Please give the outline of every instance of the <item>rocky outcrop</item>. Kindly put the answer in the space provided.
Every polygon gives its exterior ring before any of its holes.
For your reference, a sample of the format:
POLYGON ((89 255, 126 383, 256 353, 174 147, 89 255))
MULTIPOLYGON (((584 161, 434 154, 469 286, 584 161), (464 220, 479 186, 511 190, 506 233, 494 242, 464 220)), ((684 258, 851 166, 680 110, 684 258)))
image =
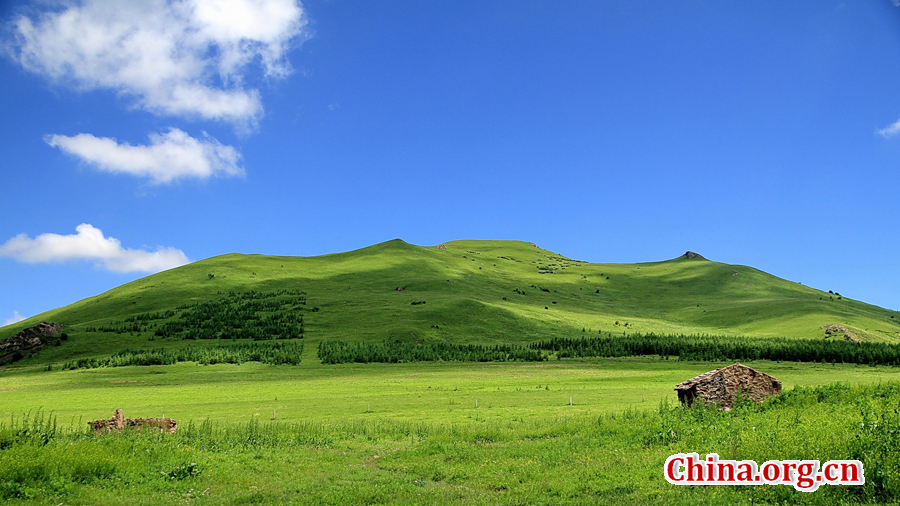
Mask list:
POLYGON ((46 345, 47 339, 63 329, 64 327, 62 324, 50 322, 43 322, 34 326, 27 328, 15 335, 4 340, 0 341, 0 364, 12 361, 34 352, 46 345))
POLYGON ((701 255, 695 252, 689 251, 687 251, 683 256, 688 259, 703 259, 705 258, 701 255))
POLYGON ((823 325, 818 328, 824 329, 826 338, 839 335, 842 335, 844 339, 859 342, 865 340, 865 338, 847 328, 846 326, 832 323, 832 324, 823 325))
POLYGON ((117 409, 113 418, 92 421, 87 423, 96 432, 122 432, 126 426, 140 432, 145 428, 157 430, 170 434, 176 432, 177 428, 177 421, 170 418, 132 418, 128 419, 124 418, 123 409, 117 409))

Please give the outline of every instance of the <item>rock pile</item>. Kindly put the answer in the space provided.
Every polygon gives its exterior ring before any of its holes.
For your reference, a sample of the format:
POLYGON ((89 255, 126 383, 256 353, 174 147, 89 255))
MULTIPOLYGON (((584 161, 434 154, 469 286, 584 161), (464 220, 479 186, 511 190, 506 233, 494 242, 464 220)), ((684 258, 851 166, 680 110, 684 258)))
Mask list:
POLYGON ((123 409, 117 409, 113 418, 92 421, 87 423, 96 432, 121 432, 125 427, 129 427, 141 431, 146 427, 151 428, 170 434, 176 432, 177 428, 177 421, 170 418, 132 418, 128 419, 124 418, 123 409))

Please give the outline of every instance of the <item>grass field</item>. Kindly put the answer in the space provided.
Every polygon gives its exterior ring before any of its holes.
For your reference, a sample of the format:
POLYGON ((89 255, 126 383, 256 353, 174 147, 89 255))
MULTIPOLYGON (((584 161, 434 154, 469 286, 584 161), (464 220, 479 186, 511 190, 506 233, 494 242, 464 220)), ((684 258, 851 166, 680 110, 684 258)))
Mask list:
POLYGON ((790 393, 761 407, 741 406, 731 412, 675 409, 674 384, 721 364, 630 358, 530 364, 399 364, 270 366, 257 364, 199 366, 195 364, 44 372, 38 370, 0 376, 3 424, 0 428, 0 495, 16 503, 95 504, 100 502, 230 504, 421 504, 470 503, 501 504, 692 503, 696 504, 746 502, 832 504, 836 502, 888 501, 900 482, 894 443, 900 443, 900 422, 900 386, 896 368, 762 362, 749 364, 781 379, 790 393), (719 452, 724 458, 775 459, 863 459, 870 485, 859 487, 823 486, 807 495, 787 486, 722 487, 676 487, 662 480, 662 462, 673 452, 719 452), (84 424, 88 419, 109 417, 118 406, 129 416, 167 416, 179 419, 179 431, 170 437, 156 434, 89 435, 84 424), (802 390, 840 380, 844 385, 802 390), (46 423, 52 410, 56 424, 46 423))
MULTIPOLYGON (((486 363, 355 364, 328 366, 308 361, 299 366, 271 366, 254 363, 203 366, 191 363, 162 366, 107 368, 87 370, 0 375, 0 394, 3 398, 0 419, 36 410, 55 413, 60 424, 110 417, 115 408, 123 408, 127 416, 166 416, 184 420, 246 423, 253 417, 270 421, 274 409, 277 421, 324 421, 380 418, 405 421, 458 423, 499 420, 514 421, 611 413, 628 409, 655 409, 663 399, 675 403, 675 384, 726 363, 665 361, 657 358, 626 358, 535 363, 486 363)), ((842 365, 779 363, 761 361, 747 363, 781 379, 785 387, 819 385, 837 381, 859 384, 899 379, 897 368, 842 365)))

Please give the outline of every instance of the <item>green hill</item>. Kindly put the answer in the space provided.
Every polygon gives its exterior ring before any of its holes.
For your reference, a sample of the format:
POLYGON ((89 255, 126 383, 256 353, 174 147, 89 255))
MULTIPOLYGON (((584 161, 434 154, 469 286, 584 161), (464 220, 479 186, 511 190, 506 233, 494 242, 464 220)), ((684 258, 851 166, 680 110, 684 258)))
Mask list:
MULTIPOLYGON (((661 262, 630 264, 598 264, 570 259, 523 241, 456 241, 426 248, 395 240, 354 251, 313 257, 284 257, 232 254, 215 257, 143 278, 98 295, 3 328, 0 340, 42 320, 63 323, 69 338, 58 346, 45 347, 34 359, 43 363, 110 354, 125 348, 205 346, 221 337, 240 338, 275 332, 304 337, 308 345, 326 340, 473 343, 526 343, 557 336, 575 337, 601 331, 619 333, 668 332, 698 334, 773 336, 819 339, 844 339, 836 334, 826 338, 824 325, 840 326, 851 337, 874 342, 900 342, 900 314, 772 276, 755 268, 714 262, 692 254, 661 262)), ((307 345, 308 356, 316 351, 307 345)))

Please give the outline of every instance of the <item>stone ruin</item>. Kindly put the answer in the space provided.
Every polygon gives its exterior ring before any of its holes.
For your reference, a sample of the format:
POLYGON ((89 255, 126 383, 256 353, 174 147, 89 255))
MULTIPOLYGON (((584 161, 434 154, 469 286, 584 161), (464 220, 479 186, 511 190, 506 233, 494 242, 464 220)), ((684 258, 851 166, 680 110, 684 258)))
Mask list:
POLYGON ((738 362, 726 367, 707 372, 677 385, 675 389, 682 404, 688 406, 697 400, 707 403, 717 404, 723 409, 729 409, 733 402, 740 396, 744 396, 756 402, 761 402, 771 395, 781 394, 782 388, 781 382, 772 376, 755 370, 738 362))
POLYGON ((114 417, 110 419, 95 420, 87 423, 96 432, 122 432, 125 427, 135 429, 140 433, 145 427, 155 429, 170 434, 176 432, 177 428, 177 424, 176 420, 169 418, 124 418, 123 409, 116 409, 114 417))
POLYGON ((36 351, 46 345, 46 338, 55 334, 64 328, 63 324, 48 322, 43 322, 25 329, 12 337, 0 341, 0 364, 10 361, 15 360, 14 355, 18 352, 20 357, 27 355, 36 351))

